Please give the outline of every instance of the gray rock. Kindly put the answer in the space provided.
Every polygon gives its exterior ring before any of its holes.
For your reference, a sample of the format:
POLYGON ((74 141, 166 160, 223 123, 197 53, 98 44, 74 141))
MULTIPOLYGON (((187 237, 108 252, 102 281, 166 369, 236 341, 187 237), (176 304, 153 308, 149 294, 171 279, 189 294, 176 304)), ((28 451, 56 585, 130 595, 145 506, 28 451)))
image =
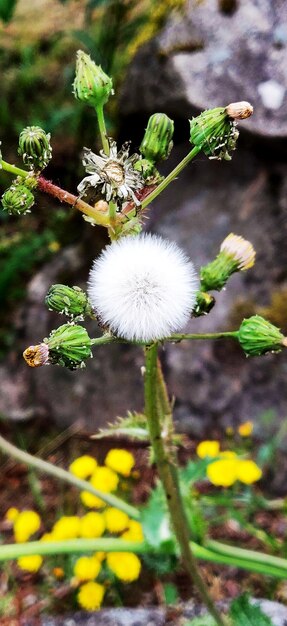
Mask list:
POLYGON ((182 21, 171 19, 164 31, 152 42, 142 47, 131 66, 124 89, 122 99, 122 114, 163 110, 177 117, 189 117, 197 110, 220 106, 239 100, 251 101, 257 114, 244 123, 245 129, 268 138, 287 136, 287 14, 285 0, 239 0, 237 9, 231 15, 220 11, 218 0, 206 0, 205 2, 191 3, 182 21))

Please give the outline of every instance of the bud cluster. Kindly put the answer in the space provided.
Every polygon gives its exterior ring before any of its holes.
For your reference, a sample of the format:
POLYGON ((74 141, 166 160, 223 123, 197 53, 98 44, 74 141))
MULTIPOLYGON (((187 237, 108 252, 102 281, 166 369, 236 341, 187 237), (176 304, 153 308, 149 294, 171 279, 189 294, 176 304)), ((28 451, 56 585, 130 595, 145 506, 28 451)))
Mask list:
POLYGON ((23 354, 25 360, 30 367, 37 367, 49 364, 57 364, 72 370, 85 367, 85 361, 92 357, 91 346, 91 340, 86 330, 83 326, 72 323, 67 323, 52 331, 48 338, 44 339, 42 343, 37 345, 28 347, 23 354))

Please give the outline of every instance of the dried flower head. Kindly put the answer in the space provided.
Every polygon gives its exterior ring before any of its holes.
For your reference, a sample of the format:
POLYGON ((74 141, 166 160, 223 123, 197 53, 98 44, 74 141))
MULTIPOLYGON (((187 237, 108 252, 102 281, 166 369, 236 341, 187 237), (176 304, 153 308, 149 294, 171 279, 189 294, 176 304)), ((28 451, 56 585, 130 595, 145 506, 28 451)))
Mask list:
POLYGON ((31 367, 39 367, 48 364, 49 358, 49 349, 47 343, 40 343, 42 344, 34 345, 30 346, 24 351, 23 356, 27 364, 31 367))
POLYGON ((134 165, 139 159, 139 155, 134 154, 129 157, 129 150, 130 146, 129 142, 124 143, 120 151, 118 153, 116 142, 109 138, 110 153, 108 157, 102 149, 99 156, 87 148, 84 148, 83 164, 89 176, 85 177, 78 186, 78 191, 80 195, 84 195, 91 188, 100 193, 107 202, 111 200, 121 203, 130 200, 134 201, 138 205, 139 201, 136 197, 135 192, 140 190, 144 185, 144 181, 139 171, 134 170, 134 165))
POLYGON ((253 114, 253 107, 249 102, 245 101, 241 101, 241 102, 230 103, 226 108, 225 110, 228 116, 232 118, 233 119, 241 119, 239 120, 245 119, 249 117, 253 114))
POLYGON ((147 342, 162 339, 185 325, 195 304, 198 283, 193 265, 176 245, 153 235, 147 234, 141 236, 123 238, 109 245, 95 262, 90 273, 88 290, 90 301, 104 324, 108 325, 112 332, 128 340, 135 340, 147 342))

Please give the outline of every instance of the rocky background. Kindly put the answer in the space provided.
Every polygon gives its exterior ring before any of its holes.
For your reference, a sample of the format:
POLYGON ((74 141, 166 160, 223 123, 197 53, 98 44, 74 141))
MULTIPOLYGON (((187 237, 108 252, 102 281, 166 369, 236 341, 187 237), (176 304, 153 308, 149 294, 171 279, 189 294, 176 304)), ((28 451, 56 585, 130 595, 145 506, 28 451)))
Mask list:
MULTIPOLYGON (((263 314, 287 332, 287 192, 287 98, 287 14, 284 0, 205 0, 189 4, 184 18, 170 21, 162 33, 140 49, 130 68, 121 96, 121 138, 128 138, 132 128, 132 138, 137 146, 141 139, 143 125, 154 111, 164 111, 176 120, 175 148, 162 173, 168 172, 188 151, 188 118, 205 108, 224 105, 237 100, 249 100, 255 107, 254 117, 244 123, 237 150, 231 162, 210 161, 201 154, 154 204, 147 222, 147 228, 177 242, 188 254, 198 268, 214 258, 224 237, 231 231, 251 240, 258 254, 254 269, 230 279, 225 291, 217 295, 217 303, 210 316, 190 321, 189 332, 205 332, 237 328, 242 318, 255 312, 263 314)), ((143 363, 141 351, 135 347, 113 345, 97 349, 86 370, 72 373, 60 368, 47 367, 40 370, 30 370, 18 356, 26 346, 37 342, 62 320, 46 310, 42 299, 51 283, 60 281, 84 286, 91 261, 105 242, 104 233, 91 229, 86 225, 82 241, 59 252, 34 277, 28 286, 27 299, 17 312, 17 335, 13 348, 0 366, 1 387, 0 413, 16 420, 39 416, 55 420, 62 428, 79 419, 91 431, 131 409, 141 409, 143 401, 140 367, 143 363)), ((287 353, 247 359, 234 341, 190 342, 167 346, 162 355, 170 391, 175 397, 175 414, 179 429, 198 436, 210 435, 212 430, 250 419, 260 424, 262 413, 273 410, 277 423, 287 415, 287 393, 286 389, 287 353)))

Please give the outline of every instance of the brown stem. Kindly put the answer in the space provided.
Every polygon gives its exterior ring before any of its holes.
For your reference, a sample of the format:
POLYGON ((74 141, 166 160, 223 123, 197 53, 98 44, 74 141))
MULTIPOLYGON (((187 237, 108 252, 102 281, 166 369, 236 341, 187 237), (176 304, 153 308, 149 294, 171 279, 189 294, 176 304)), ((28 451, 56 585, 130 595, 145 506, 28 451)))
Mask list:
POLYGON ((93 218, 96 224, 101 225, 107 227, 109 222, 108 215, 105 215, 96 209, 73 194, 67 191, 47 180, 43 177, 41 175, 38 179, 38 189, 43 192, 48 194, 56 198, 62 202, 64 202, 70 205, 79 210, 86 215, 93 218))

